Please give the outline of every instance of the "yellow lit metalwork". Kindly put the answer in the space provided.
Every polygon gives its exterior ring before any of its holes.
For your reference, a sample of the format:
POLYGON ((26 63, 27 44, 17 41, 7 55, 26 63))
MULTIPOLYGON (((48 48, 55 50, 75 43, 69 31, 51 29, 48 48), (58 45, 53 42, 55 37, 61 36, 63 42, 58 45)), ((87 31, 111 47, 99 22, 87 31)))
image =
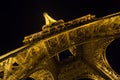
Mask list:
POLYGON ((42 27, 42 31, 26 36, 23 41, 25 45, 4 55, 0 57, 0 75, 2 80, 22 80, 28 78, 26 77, 30 77, 36 80, 73 80, 83 78, 88 78, 96 80, 120 80, 120 75, 118 74, 112 69, 107 61, 105 54, 106 54, 105 51, 108 45, 114 40, 119 37, 120 31, 120 14, 119 12, 114 14, 99 18, 96 18, 95 15, 88 14, 88 15, 75 19, 71 21, 65 22, 63 20, 59 20, 57 21, 52 18, 46 13, 42 14, 45 18, 46 24, 42 27), (69 50, 73 56, 70 56, 63 61, 62 62, 59 56, 64 50, 69 50))
POLYGON ((45 12, 44 14, 43 12, 43 15, 45 19, 46 24, 44 25, 49 25, 55 22, 56 22, 56 20, 52 18, 45 12))

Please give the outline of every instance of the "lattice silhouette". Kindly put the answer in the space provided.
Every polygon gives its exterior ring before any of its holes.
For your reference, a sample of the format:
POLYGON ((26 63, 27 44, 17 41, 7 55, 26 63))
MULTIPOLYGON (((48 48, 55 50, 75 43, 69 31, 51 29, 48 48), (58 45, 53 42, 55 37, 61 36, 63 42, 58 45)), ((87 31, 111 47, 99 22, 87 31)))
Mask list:
POLYGON ((109 44, 114 40, 119 37, 120 31, 120 14, 119 12, 114 14, 103 17, 97 18, 93 15, 89 14, 71 21, 65 22, 62 20, 55 20, 49 16, 48 15, 47 13, 44 13, 45 21, 46 19, 46 24, 42 27, 42 31, 26 36, 23 41, 24 45, 21 47, 17 49, 5 54, 0 57, 0 80, 26 80, 30 79, 37 80, 77 80, 81 79, 81 80, 85 79, 104 80, 120 80, 120 76, 112 69, 107 61, 106 56, 106 49, 109 44), (68 50, 71 55, 67 57, 63 60, 60 59, 60 55, 65 55, 69 53, 65 52, 67 53, 61 53, 66 50, 68 50))

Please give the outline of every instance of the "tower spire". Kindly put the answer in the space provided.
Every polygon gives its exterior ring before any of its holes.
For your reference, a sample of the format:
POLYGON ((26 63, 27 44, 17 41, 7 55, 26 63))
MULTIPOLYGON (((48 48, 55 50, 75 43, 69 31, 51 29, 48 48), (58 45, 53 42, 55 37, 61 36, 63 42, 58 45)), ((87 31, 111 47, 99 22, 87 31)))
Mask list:
POLYGON ((51 17, 45 12, 44 11, 43 16, 44 16, 46 25, 48 25, 55 22, 57 21, 51 17))

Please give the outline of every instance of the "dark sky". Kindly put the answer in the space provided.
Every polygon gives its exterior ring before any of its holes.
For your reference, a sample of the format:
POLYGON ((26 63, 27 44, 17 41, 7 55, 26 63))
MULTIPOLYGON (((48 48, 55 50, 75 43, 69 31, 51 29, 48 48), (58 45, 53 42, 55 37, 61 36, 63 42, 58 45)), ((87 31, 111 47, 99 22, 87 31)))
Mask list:
MULTIPOLYGON (((119 12, 120 10, 120 0, 46 0, 24 0, 2 0, 4 1, 0 1, 0 21, 1 19, 0 28, 0 54, 3 54, 18 47, 22 46, 22 41, 24 36, 40 31, 42 26, 45 22, 44 21, 43 15, 42 17, 43 12, 47 12, 50 15, 57 20, 62 19, 63 19, 66 21, 68 21, 90 13, 90 14, 94 14, 98 17, 101 17, 112 13, 119 12)), ((112 44, 114 44, 111 48, 111 45, 109 51, 112 55, 109 56, 109 58, 114 58, 108 60, 113 62, 110 64, 112 64, 116 66, 115 64, 120 67, 120 61, 119 57, 120 47, 120 43, 119 45, 120 40, 118 39, 117 41, 112 44), (115 48, 116 45, 117 48, 115 48), (110 51, 111 50, 112 48, 112 51, 110 51), (114 47, 114 50, 113 48, 114 47), (114 52, 115 51, 117 52, 114 52)), ((119 72, 120 74, 120 70, 119 68, 119 72)), ((118 69, 118 68, 119 67, 115 68, 118 69)))

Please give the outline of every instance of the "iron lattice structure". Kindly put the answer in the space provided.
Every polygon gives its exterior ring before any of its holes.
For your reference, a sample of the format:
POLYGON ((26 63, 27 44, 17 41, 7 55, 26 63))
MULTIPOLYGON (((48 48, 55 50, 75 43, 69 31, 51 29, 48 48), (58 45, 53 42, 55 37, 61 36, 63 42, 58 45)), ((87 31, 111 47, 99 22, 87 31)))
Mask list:
POLYGON ((0 57, 0 80, 25 80, 29 77, 35 80, 75 80, 85 78, 89 78, 95 80, 120 80, 120 76, 111 68, 106 58, 106 49, 109 44, 116 39, 120 37, 120 12, 113 14, 104 17, 96 18, 95 15, 88 14, 88 15, 66 22, 62 21, 64 20, 59 20, 57 21, 52 18, 46 13, 43 14, 45 18, 47 24, 42 27, 42 31, 26 36, 23 41, 24 45, 21 47, 5 54, 1 56, 0 57), (69 50, 71 53, 73 55, 67 58, 63 61, 60 60, 60 53, 66 50, 69 50))

